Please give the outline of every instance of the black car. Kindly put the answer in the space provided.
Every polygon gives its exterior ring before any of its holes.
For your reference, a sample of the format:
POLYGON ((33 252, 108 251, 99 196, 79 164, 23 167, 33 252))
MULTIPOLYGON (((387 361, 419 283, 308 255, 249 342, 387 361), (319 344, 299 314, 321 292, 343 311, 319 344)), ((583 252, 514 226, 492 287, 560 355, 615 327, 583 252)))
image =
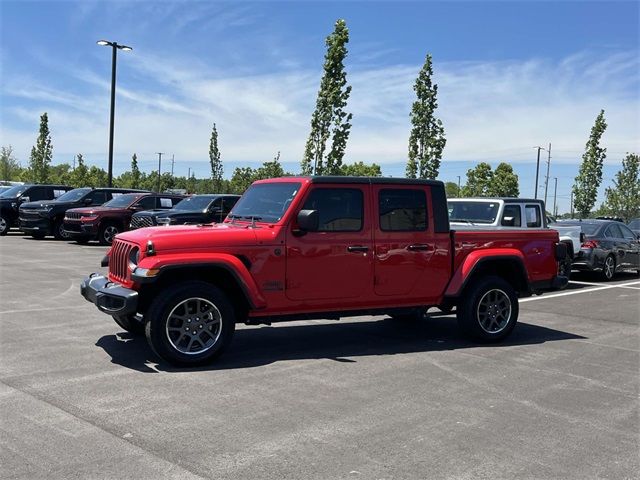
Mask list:
POLYGON ((19 211, 19 222, 20 230, 39 240, 47 235, 52 235, 57 239, 68 239, 68 234, 64 231, 63 222, 66 211, 72 208, 91 206, 99 206, 120 194, 136 192, 147 192, 142 190, 114 188, 99 188, 88 187, 72 189, 54 200, 40 201, 32 201, 21 205, 19 211))
POLYGON ((640 236, 640 218, 636 218, 636 219, 631 220, 627 226, 630 229, 637 235, 635 236, 640 236))
POLYGON ((19 207, 23 204, 33 201, 47 201, 52 200, 62 195, 66 192, 72 189, 72 187, 61 185, 47 185, 25 184, 23 185, 15 185, 0 194, 0 236, 7 234, 11 227, 18 227, 19 213, 19 207))
POLYGON ((195 195, 181 200, 172 210, 160 210, 160 209, 138 212, 133 215, 131 220, 130 229, 134 229, 159 225, 165 225, 215 223, 222 222, 240 197, 239 195, 195 195))
POLYGON ((611 280, 617 272, 626 271, 640 272, 640 240, 627 226, 620 222, 604 220, 585 220, 581 221, 562 222, 563 225, 580 225, 585 238, 580 250, 574 257, 572 268, 584 271, 599 271, 605 280, 611 280))

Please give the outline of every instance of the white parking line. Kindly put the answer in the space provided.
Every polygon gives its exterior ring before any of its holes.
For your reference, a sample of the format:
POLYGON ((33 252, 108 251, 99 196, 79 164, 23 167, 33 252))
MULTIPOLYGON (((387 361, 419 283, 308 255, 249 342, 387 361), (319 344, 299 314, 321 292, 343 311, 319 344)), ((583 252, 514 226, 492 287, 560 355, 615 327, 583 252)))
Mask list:
POLYGON ((640 281, 633 281, 622 284, 611 285, 601 286, 594 288, 588 288, 580 290, 558 293, 559 294, 546 295, 531 297, 519 300, 520 303, 544 299, 547 299, 572 295, 584 293, 588 293, 603 290, 617 288, 631 288, 635 290, 636 288, 628 286, 640 284, 640 281))

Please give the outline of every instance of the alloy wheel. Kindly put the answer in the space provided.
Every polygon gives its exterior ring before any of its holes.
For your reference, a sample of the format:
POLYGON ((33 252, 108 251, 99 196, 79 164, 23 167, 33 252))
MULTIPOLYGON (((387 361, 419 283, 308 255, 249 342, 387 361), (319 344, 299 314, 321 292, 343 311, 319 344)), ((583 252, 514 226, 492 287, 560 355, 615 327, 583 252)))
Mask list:
POLYGON ((0 217, 0 234, 4 234, 7 230, 8 228, 8 224, 4 217, 0 217))
POLYGON ((222 330, 222 315, 216 306, 208 300, 201 298, 190 298, 181 302, 173 308, 169 314, 166 324, 166 335, 172 347, 183 354, 192 355, 201 354, 212 348, 220 337, 222 330))
POLYGON ((605 260, 605 263, 603 268, 605 277, 609 280, 613 278, 615 269, 615 263, 612 257, 608 256, 605 260))
POLYGON ((511 317, 512 307, 509 297, 503 290, 497 289, 493 289, 486 292, 481 298, 478 304, 477 311, 477 318, 480 326, 486 333, 495 334, 500 332, 506 328, 511 317))
POLYGON ((119 232, 119 231, 116 226, 111 225, 107 226, 104 230, 103 236, 104 240, 107 244, 112 244, 113 241, 115 237, 119 232))

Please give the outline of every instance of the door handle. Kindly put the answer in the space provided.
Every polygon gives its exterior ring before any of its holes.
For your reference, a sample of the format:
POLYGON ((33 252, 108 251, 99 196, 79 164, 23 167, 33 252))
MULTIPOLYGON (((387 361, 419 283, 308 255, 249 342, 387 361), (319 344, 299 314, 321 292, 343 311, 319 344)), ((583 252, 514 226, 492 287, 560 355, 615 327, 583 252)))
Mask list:
POLYGON ((353 246, 348 246, 347 249, 348 252, 367 252, 369 248, 366 246, 355 245, 353 246))
POLYGON ((434 249, 435 248, 431 245, 427 244, 413 244, 406 247, 406 249, 410 251, 430 251, 434 249))

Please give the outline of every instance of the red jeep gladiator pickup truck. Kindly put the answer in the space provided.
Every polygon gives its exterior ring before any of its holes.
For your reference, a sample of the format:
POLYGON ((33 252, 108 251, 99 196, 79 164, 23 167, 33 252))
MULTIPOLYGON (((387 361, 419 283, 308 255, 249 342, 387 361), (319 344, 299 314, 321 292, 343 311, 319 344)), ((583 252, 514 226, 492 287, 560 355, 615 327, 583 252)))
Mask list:
POLYGON ((108 277, 94 273, 82 282, 81 294, 128 331, 146 334, 149 344, 160 357, 175 365, 193 365, 208 362, 222 353, 231 341, 236 323, 263 324, 279 321, 375 314, 402 316, 437 306, 446 311, 456 307, 457 320, 463 331, 482 341, 499 341, 511 333, 518 319, 518 297, 566 286, 567 278, 558 275, 558 262, 567 254, 555 231, 547 229, 519 231, 450 231, 445 192, 442 181, 356 177, 290 177, 257 181, 244 194, 222 224, 145 228, 118 235, 102 263, 109 268, 108 277))

